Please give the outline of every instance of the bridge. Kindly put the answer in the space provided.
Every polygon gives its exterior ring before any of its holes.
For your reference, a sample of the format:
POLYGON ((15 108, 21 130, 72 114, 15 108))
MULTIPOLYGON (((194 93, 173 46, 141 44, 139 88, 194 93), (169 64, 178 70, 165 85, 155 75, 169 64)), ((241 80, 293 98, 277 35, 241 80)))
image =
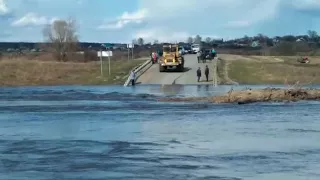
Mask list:
POLYGON ((154 64, 150 67, 143 73, 139 76, 137 80, 137 84, 163 84, 161 85, 170 84, 186 84, 184 85, 191 84, 212 84, 213 82, 213 75, 212 77, 213 70, 213 66, 211 61, 207 61, 207 63, 198 63, 196 55, 186 55, 184 56, 185 60, 185 67, 184 72, 159 72, 159 66, 158 64, 154 64), (210 69, 209 78, 209 82, 207 82, 205 78, 204 71, 206 65, 208 65, 209 69, 210 69), (199 66, 202 70, 202 74, 201 81, 197 83, 197 79, 196 72, 199 66))

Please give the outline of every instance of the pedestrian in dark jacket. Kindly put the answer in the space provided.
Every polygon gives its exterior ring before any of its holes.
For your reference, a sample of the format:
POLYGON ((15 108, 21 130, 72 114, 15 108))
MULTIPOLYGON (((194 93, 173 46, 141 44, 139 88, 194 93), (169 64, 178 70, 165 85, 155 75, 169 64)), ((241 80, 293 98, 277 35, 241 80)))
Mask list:
POLYGON ((200 66, 197 71, 197 79, 198 77, 197 81, 199 82, 201 77, 201 71, 200 66))
POLYGON ((206 64, 205 73, 205 74, 207 82, 208 82, 209 73, 209 69, 207 65, 206 64))

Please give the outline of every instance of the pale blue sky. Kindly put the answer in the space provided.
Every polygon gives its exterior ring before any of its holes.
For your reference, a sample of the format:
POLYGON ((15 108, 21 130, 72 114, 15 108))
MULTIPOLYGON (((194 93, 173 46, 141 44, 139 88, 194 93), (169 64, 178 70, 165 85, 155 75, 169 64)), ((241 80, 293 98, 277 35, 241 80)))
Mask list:
POLYGON ((65 18, 72 17, 77 20, 78 26, 78 32, 81 41, 94 42, 128 42, 137 37, 142 37, 149 41, 156 39, 163 41, 177 41, 186 40, 188 36, 193 36, 198 34, 204 37, 230 38, 239 37, 246 35, 255 35, 260 33, 272 36, 288 34, 305 34, 309 29, 314 30, 319 30, 320 26, 320 0, 202 0, 0 0, 0 25, 2 30, 0 34, 0 41, 42 41, 42 29, 45 24, 56 18, 65 18))

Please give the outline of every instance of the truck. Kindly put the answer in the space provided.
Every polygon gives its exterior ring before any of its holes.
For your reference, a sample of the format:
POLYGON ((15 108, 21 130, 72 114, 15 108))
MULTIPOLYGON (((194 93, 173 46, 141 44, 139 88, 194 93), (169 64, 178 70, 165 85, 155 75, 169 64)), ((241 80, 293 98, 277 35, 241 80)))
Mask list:
POLYGON ((159 62, 159 70, 160 72, 164 72, 169 69, 175 68, 175 70, 179 72, 183 72, 184 70, 184 57, 179 52, 179 45, 177 44, 167 44, 163 45, 163 55, 160 57, 159 62))
POLYGON ((201 47, 200 44, 193 44, 191 45, 192 53, 195 54, 199 51, 200 51, 201 47))

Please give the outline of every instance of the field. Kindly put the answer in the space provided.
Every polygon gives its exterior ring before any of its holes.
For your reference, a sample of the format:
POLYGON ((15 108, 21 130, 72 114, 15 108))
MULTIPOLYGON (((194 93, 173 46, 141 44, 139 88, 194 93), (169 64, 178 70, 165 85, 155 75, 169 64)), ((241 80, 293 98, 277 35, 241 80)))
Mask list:
POLYGON ((103 66, 103 72, 105 76, 101 77, 100 72, 100 65, 99 61, 97 62, 80 63, 74 62, 66 62, 44 61, 36 60, 14 59, 2 59, 0 62, 0 86, 22 86, 29 85, 27 86, 40 85, 91 85, 114 84, 123 84, 126 80, 131 69, 145 62, 145 60, 117 61, 111 61, 111 76, 108 75, 108 61, 104 61, 103 66))
POLYGON ((297 56, 249 56, 233 55, 221 54, 219 57, 220 59, 218 72, 221 80, 220 83, 223 84, 232 84, 236 83, 243 84, 293 84, 297 83, 302 84, 320 84, 320 57, 313 56, 309 57, 312 63, 308 64, 302 64, 297 62, 297 56))

